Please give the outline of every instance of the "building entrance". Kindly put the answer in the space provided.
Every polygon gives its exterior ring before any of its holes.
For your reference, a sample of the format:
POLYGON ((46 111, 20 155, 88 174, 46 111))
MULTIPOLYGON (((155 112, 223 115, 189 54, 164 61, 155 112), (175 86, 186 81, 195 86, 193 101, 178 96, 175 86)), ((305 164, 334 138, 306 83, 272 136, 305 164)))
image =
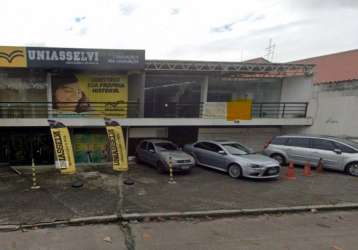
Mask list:
POLYGON ((18 165, 31 164, 33 157, 36 164, 54 164, 54 156, 53 145, 50 133, 50 131, 46 132, 36 132, 30 131, 33 129, 27 129, 27 131, 21 131, 17 130, 16 132, 10 132, 6 134, 0 134, 0 162, 4 163, 8 163, 12 165, 18 165))

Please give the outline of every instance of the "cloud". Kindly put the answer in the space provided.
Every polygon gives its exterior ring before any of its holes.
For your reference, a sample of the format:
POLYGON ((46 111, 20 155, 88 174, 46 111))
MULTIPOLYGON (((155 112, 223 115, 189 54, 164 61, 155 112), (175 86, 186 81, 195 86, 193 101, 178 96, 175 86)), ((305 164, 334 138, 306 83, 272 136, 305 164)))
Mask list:
POLYGON ((0 28, 0 45, 22 45, 38 41, 53 47, 70 47, 126 49, 146 49, 146 58, 210 60, 241 60, 242 51, 245 56, 242 59, 263 56, 270 37, 276 45, 275 61, 286 61, 339 51, 358 48, 358 7, 358 1, 336 0, 319 1, 315 0, 250 0, 222 0, 218 1, 196 0, 172 0, 168 1, 158 0, 147 1, 143 0, 63 0, 54 2, 46 0, 27 1, 21 0, 1 0, 1 8, 0 23, 6 24, 0 28), (16 9, 16 18, 12 15, 16 9))
POLYGON ((170 10, 170 14, 173 15, 178 15, 180 13, 180 9, 178 8, 173 8, 170 10))
POLYGON ((241 18, 236 21, 219 26, 211 28, 210 31, 214 33, 218 33, 229 32, 233 30, 233 26, 238 23, 247 22, 256 22, 261 20, 265 18, 265 14, 255 15, 252 13, 250 13, 241 18))
POLYGON ((74 19, 76 23, 79 23, 86 19, 86 17, 84 16, 80 17, 75 17, 75 19, 74 19))
POLYGON ((290 0, 286 2, 292 7, 295 8, 300 8, 306 10, 310 10, 308 11, 314 10, 321 9, 319 10, 330 9, 345 8, 354 9, 358 9, 358 1, 356 0, 324 0, 326 1, 318 0, 299 0, 301 1, 294 0, 290 0))
POLYGON ((122 3, 124 4, 120 4, 120 13, 125 16, 129 16, 134 12, 137 7, 135 4, 131 3, 122 3))
POLYGON ((88 29, 87 27, 83 27, 79 30, 78 35, 83 36, 87 33, 88 29))
POLYGON ((232 31, 233 29, 233 25, 234 27, 235 23, 230 23, 220 26, 211 28, 211 32, 217 33, 228 32, 232 31))

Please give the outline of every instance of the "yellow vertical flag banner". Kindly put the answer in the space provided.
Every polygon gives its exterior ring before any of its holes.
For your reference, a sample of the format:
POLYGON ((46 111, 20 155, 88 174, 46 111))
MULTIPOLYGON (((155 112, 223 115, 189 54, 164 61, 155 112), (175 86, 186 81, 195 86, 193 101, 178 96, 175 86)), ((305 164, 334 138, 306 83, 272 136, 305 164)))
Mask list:
POLYGON ((56 168, 60 169, 61 173, 64 174, 72 174, 76 173, 76 170, 74 157, 72 145, 70 135, 67 127, 63 127, 59 128, 51 128, 52 139, 53 139, 54 144, 55 158, 55 162, 56 168))
POLYGON ((243 99, 239 100, 230 102, 227 102, 227 119, 228 121, 239 120, 251 120, 252 118, 252 100, 248 99, 243 99))
POLYGON ((128 170, 128 163, 127 156, 122 127, 119 125, 111 126, 113 125, 107 125, 106 128, 107 133, 110 145, 112 156, 113 166, 113 170, 122 172, 128 170))

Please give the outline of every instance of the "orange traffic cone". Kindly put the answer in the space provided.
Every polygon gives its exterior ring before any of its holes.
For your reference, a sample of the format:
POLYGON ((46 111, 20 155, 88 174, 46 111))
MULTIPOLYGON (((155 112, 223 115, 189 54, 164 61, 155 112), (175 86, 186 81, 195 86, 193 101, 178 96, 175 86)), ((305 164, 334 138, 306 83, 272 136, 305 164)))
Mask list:
POLYGON ((323 162, 322 158, 320 158, 317 166, 317 172, 322 173, 324 170, 323 166, 323 162))
POLYGON ((295 173, 295 169, 292 161, 291 163, 290 161, 286 177, 286 179, 291 180, 295 180, 296 178, 295 173))
POLYGON ((306 162, 304 166, 304 168, 303 175, 306 176, 312 176, 311 168, 311 164, 308 162, 306 162))

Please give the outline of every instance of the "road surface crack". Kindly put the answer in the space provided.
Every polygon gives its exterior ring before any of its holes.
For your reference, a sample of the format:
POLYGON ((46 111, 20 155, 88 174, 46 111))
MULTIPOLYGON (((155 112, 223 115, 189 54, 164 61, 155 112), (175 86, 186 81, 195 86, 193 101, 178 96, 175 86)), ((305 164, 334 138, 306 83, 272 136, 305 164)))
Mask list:
POLYGON ((124 235, 125 239, 125 243, 127 250, 135 250, 135 237, 132 232, 132 230, 128 222, 122 222, 118 225, 120 225, 120 228, 124 235))

